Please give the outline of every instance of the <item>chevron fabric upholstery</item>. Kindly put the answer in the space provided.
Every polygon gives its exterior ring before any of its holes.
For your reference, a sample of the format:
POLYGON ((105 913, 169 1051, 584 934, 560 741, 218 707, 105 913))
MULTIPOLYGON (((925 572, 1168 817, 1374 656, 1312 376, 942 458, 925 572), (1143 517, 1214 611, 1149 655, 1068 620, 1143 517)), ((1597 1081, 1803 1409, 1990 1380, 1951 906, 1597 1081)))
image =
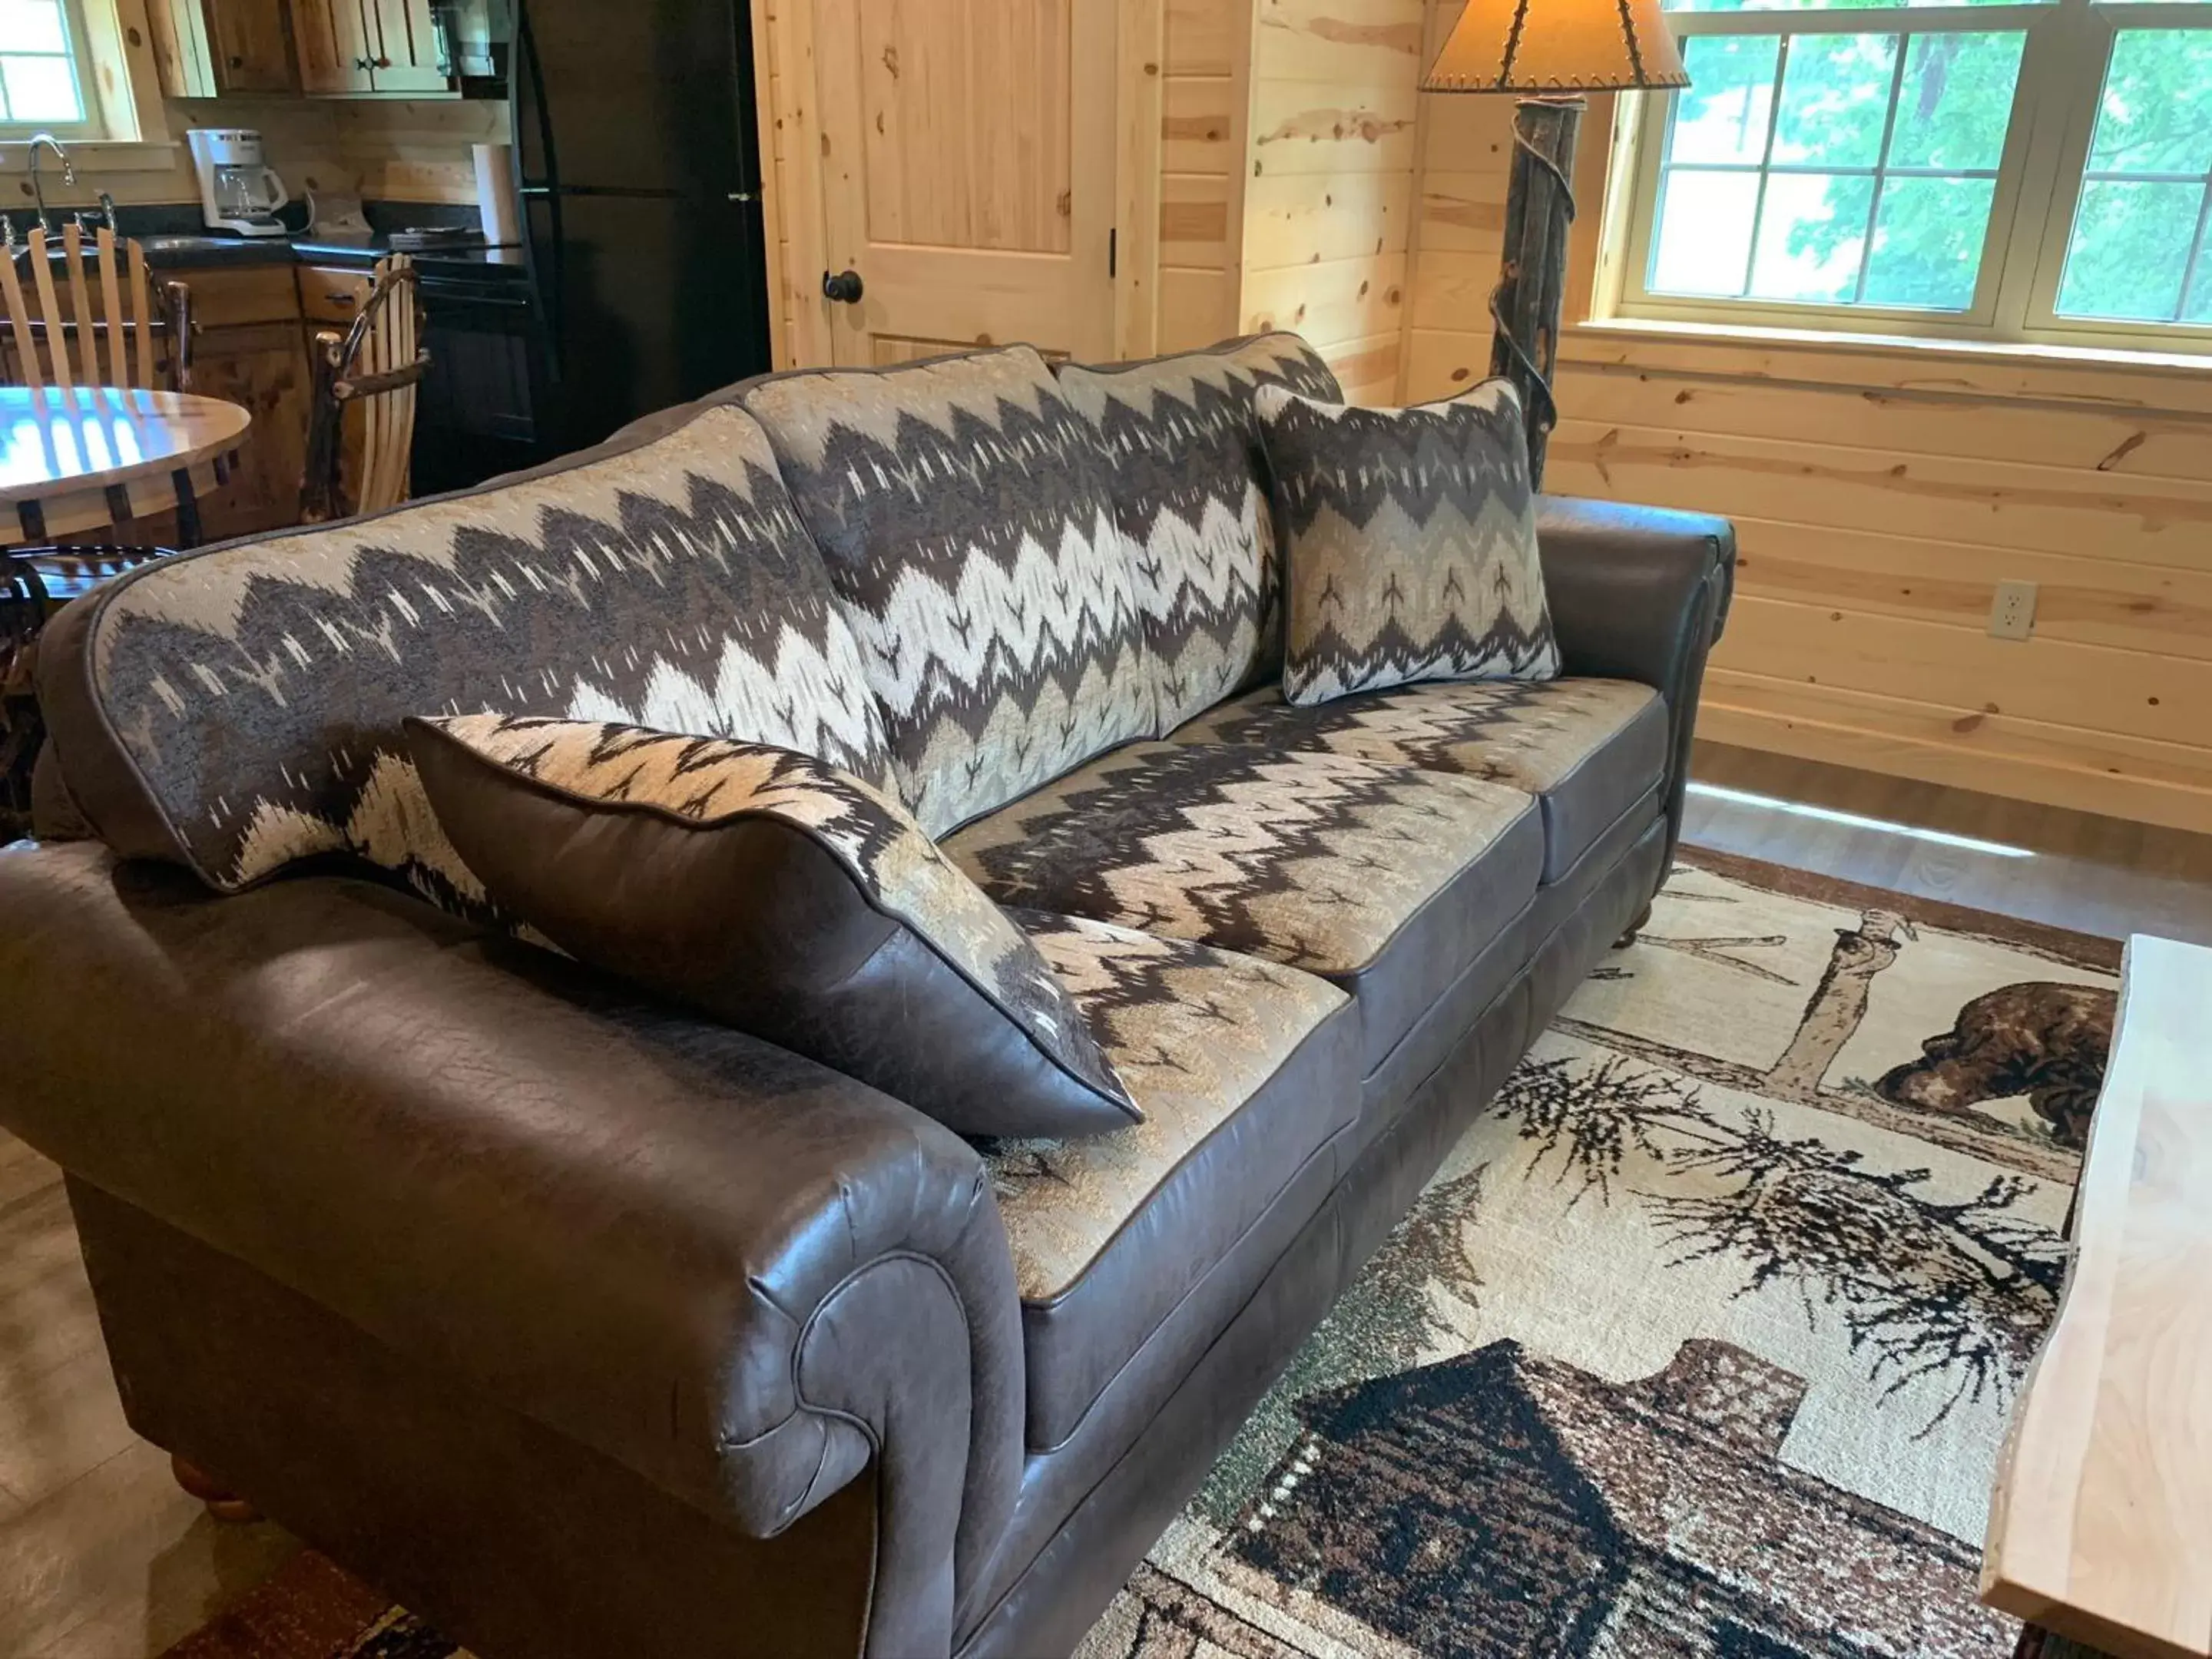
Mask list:
POLYGON ((1277 686, 1266 686, 1212 709, 1170 735, 1176 744, 1244 744, 1271 751, 1317 750, 1500 782, 1538 798, 1547 825, 1546 881, 1561 879, 1599 835, 1655 789, 1665 773, 1668 743, 1666 705, 1650 687, 1620 679, 1568 678, 1541 682, 1495 681, 1428 683, 1358 694, 1307 707, 1286 703, 1277 686))
POLYGON ((1133 548, 1146 632, 1160 681, 1161 732, 1277 671, 1280 661, 1279 563, 1254 393, 1261 386, 1279 386, 1328 402, 1342 398, 1337 379, 1313 349, 1293 334, 1270 334, 1200 350, 1106 368, 1060 365, 1055 372, 1068 400, 1100 434, 1118 520, 1133 548))
POLYGON ((475 714, 412 722, 415 751, 434 809, 498 901, 567 950, 632 975, 902 1097, 970 1132, 1003 1130, 1010 1107, 1046 1124, 1125 1127, 1140 1116, 1077 1005, 1025 934, 941 852, 897 801, 834 767, 787 749, 607 723, 475 714), (1002 1020, 1090 1097, 1060 1112, 1036 1110, 1035 1066, 994 1067, 1002 1020), (873 975, 887 922, 910 933, 928 953, 906 975, 873 975), (842 1030, 820 1018, 823 1005, 880 980, 873 1002, 842 1030), (801 902, 813 929, 785 927, 775 906, 808 885, 825 889, 801 902), (925 1044, 953 1054, 957 1083, 946 1089, 941 1068, 898 1051, 925 1044), (949 968, 988 1008, 916 983, 949 968), (827 854, 838 874, 793 849, 794 842, 827 854), (965 1018, 932 1021, 926 1011, 950 1007, 965 1018))
POLYGON ((1273 749, 1310 749, 1465 775, 1534 791, 1546 789, 1656 701, 1650 687, 1618 679, 1573 678, 1546 682, 1429 683, 1303 708, 1285 703, 1273 686, 1221 704, 1173 734, 1176 742, 1252 744, 1273 749))
POLYGON ((1317 1024, 1347 1001, 1343 993, 1319 979, 1273 963, 1109 924, 1017 908, 1009 912, 1083 1009, 1146 1119, 1130 1132, 1100 1137, 1006 1139, 994 1143, 986 1156, 1012 1243, 1019 1287, 1025 1299, 1043 1300, 1061 1293, 1103 1249, 1116 1228, 1193 1149, 1257 1091, 1317 1024))
POLYGON ((1283 753, 1256 748, 1152 743, 1124 747, 949 839, 946 851, 1000 902, 1101 921, 1249 954, 1323 975, 1355 974, 1376 955, 1409 916, 1531 805, 1524 793, 1460 776, 1319 752, 1283 753))
POLYGON ((817 755, 865 779, 888 780, 890 751, 859 656, 757 424, 739 410, 718 407, 637 447, 612 444, 544 475, 362 520, 223 547, 143 567, 86 601, 85 643, 42 687, 58 754, 94 823, 119 851, 179 860, 220 890, 236 890, 313 854, 349 854, 398 875, 432 900, 469 915, 482 912, 480 888, 455 860, 425 805, 400 730, 407 714, 486 711, 637 722, 671 730, 764 741, 817 755), (120 770, 134 780, 128 800, 102 800, 96 778, 120 770))
POLYGON ((875 371, 811 372, 774 377, 749 387, 743 401, 767 428, 797 504, 822 551, 884 714, 899 781, 924 829, 938 835, 1009 801, 1115 744, 1155 732, 1157 713, 1133 572, 1107 492, 1095 433, 1070 406, 1037 351, 1024 346, 875 371))
POLYGON ((1268 387, 1256 394, 1286 553, 1288 596, 1283 691, 1290 702, 1302 704, 1426 679, 1552 679, 1561 667, 1537 555, 1534 502, 1519 401, 1510 383, 1494 379, 1449 400, 1397 410, 1352 408, 1268 387))

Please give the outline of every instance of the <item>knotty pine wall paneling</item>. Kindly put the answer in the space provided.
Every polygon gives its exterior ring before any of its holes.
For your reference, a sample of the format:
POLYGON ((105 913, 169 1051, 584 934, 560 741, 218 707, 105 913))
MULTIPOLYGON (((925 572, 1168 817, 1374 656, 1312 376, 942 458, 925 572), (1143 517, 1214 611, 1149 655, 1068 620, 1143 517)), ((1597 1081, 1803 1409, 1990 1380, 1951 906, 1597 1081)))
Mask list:
MULTIPOLYGON (((1609 101, 1594 99, 1578 160, 1576 260, 1547 484, 1556 491, 1723 513, 1736 522, 1741 550, 1739 600, 1709 675, 1699 732, 1728 743, 2197 831, 2212 831, 2212 362, 1920 345, 1834 335, 1729 334, 1590 318, 1612 124, 1609 101), (2033 637, 1999 641, 1985 631, 1996 583, 2008 579, 2039 585, 2033 637)), ((1510 142, 1510 100, 1425 94, 1403 377, 1408 400, 1449 394, 1487 372, 1486 295, 1495 277, 1510 142)))
POLYGON ((1395 403, 1400 389, 1418 148, 1419 81, 1425 64, 1426 0, 1257 0, 1252 9, 1250 129, 1243 212, 1243 272, 1237 332, 1282 328, 1301 332, 1328 360, 1352 402, 1395 403))

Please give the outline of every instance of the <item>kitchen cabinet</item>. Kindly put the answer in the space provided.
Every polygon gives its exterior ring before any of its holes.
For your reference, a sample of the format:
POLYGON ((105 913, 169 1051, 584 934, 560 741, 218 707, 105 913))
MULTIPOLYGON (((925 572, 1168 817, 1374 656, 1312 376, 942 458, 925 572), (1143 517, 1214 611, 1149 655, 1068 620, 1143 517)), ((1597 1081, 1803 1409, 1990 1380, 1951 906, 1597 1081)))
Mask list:
POLYGON ((248 409, 253 421, 231 480, 200 503, 204 538, 208 542, 299 523, 313 381, 301 327, 295 319, 205 331, 196 342, 193 379, 194 392, 233 402, 248 409))
POLYGON ((428 0, 291 0, 294 25, 299 41, 301 84, 308 93, 427 95, 452 90, 450 67, 428 0))
POLYGON ((227 94, 295 91, 301 84, 285 0, 148 0, 148 20, 162 92, 171 97, 210 97, 227 94))
POLYGON ((284 0, 205 0, 216 85, 224 93, 295 90, 299 86, 284 0))
POLYGON ((234 269, 193 267, 175 273, 190 289, 198 324, 193 355, 192 390, 246 407, 253 420, 232 479, 200 504, 204 537, 210 541, 298 523, 313 385, 293 269, 281 264, 234 269))
POLYGON ((374 90, 371 38, 361 0, 292 0, 294 24, 298 43, 301 86, 309 93, 369 93, 374 90))
POLYGON ((373 289, 374 277, 368 270, 354 268, 301 265, 297 271, 301 308, 311 335, 325 327, 337 327, 341 332, 356 319, 373 289))

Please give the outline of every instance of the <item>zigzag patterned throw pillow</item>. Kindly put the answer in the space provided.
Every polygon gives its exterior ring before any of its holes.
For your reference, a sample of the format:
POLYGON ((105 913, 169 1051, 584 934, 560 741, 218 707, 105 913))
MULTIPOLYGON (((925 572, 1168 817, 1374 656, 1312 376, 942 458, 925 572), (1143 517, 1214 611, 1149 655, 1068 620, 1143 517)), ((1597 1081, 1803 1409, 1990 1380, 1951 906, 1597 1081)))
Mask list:
POLYGON ((788 749, 594 722, 481 714, 408 721, 413 757, 441 825, 495 902, 566 951, 883 1090, 964 1134, 1027 1136, 1082 1135, 1143 1120, 1070 994, 1024 933, 925 835, 901 805, 854 776, 788 749))
POLYGON ((773 442, 783 477, 824 561, 884 713, 900 788, 925 830, 940 835, 1014 799, 1105 750, 1154 731, 1158 707, 1130 557, 1107 491, 1096 431, 1072 408, 1036 349, 1024 345, 875 370, 803 371, 754 382, 741 395, 773 442))
POLYGON ((1054 369, 1061 391, 1097 432, 1117 516, 1132 547, 1146 635, 1161 687, 1158 734, 1164 735, 1232 695, 1279 672, 1281 634, 1279 556, 1267 494, 1268 472, 1253 399, 1258 387, 1275 384, 1319 399, 1340 400, 1340 386, 1325 362, 1297 335, 1275 333, 1145 362, 1099 368, 1062 364, 1054 369))
POLYGON ((1561 664, 1542 583, 1522 410, 1511 385, 1494 379, 1449 400, 1390 410, 1324 403, 1267 386, 1257 394, 1288 578, 1283 695, 1291 703, 1310 704, 1421 680, 1554 679, 1561 664))

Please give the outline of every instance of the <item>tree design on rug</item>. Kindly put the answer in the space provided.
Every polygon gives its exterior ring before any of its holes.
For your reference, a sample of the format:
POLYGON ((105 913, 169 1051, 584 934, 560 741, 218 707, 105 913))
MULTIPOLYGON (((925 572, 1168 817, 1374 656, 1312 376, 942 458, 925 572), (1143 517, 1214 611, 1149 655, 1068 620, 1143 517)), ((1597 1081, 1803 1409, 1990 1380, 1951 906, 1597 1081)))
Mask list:
POLYGON ((1526 1063, 1501 1091, 1497 1108, 1536 1149, 1529 1175, 1580 1183, 1573 1202, 1590 1194, 1610 1204, 1634 1154, 1656 1166, 1652 1189, 1635 1193, 1677 1250, 1670 1266, 1724 1256, 1745 1267, 1740 1297, 1778 1284, 1796 1291, 1808 1314, 1829 1309, 1842 1320, 1852 1350, 1867 1357, 1869 1377, 1893 1395, 1924 1378, 1948 1381, 1948 1394, 1922 1432, 1933 1429, 1963 1400, 2007 1401, 2055 1312, 2066 1256, 2062 1239, 2017 1210, 2037 1184, 2014 1174, 1995 1174, 1971 1199, 1947 1202, 1927 1193, 1929 1169, 1870 1170, 1856 1151, 1777 1133, 1772 1110, 1716 1109, 1697 1085, 1613 1055, 1595 1062, 1564 1058, 1526 1063))
MULTIPOLYGON (((1697 1079, 1762 1097, 1835 1112, 2049 1181, 2072 1182, 2110 1036, 2109 995, 2059 985, 2021 984, 1994 998, 2008 1012, 2022 999, 2056 1008, 2038 1027, 2025 1015, 1972 1020, 1971 1006, 1951 1031, 1929 1037, 1926 1066, 1899 1068, 1875 1084, 1850 1079, 1839 1086, 1824 1079, 1866 1017, 1875 979, 1896 963, 1917 934, 1916 924, 1897 911, 1869 906, 1852 926, 1837 928, 1834 947, 1785 1050, 1764 1069, 1564 1015, 1553 1022, 1556 1029, 1697 1079), (1997 1081, 2017 1079, 2049 1127, 2036 1133, 1976 1109, 1981 1102, 2001 1097, 1997 1081), (1980 1040, 1981 1087, 1922 1077, 1971 1036, 1980 1040), (2030 1046, 1999 1057, 1993 1051, 2007 1042, 2030 1046)), ((1758 960, 1755 952, 1784 948, 1788 938, 1782 934, 1668 936, 1645 931, 1633 949, 1678 954, 1765 982, 1790 985, 1789 978, 1758 960)), ((1668 900, 1729 905, 1740 902, 1727 894, 1690 893, 1669 887, 1668 900)), ((1678 865, 1673 876, 1697 873, 1678 865)))

